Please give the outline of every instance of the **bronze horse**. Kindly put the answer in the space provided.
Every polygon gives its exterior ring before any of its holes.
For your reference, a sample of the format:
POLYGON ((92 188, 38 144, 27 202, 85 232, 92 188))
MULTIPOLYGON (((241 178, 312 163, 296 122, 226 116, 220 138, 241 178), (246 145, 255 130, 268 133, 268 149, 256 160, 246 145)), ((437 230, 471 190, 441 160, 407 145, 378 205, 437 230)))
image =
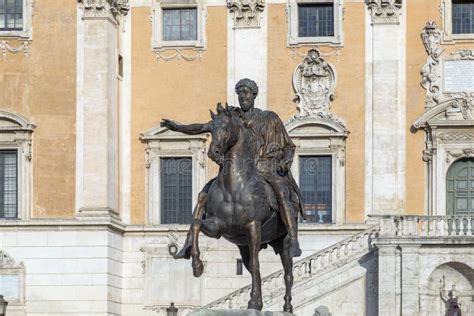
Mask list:
POLYGON ((269 245, 273 247, 275 253, 279 254, 284 268, 284 277, 286 290, 284 298, 284 311, 292 313, 291 296, 291 290, 293 283, 293 276, 292 272, 293 262, 290 252, 290 243, 287 237, 287 230, 278 213, 276 200, 270 186, 259 174, 256 166, 258 155, 259 145, 251 130, 247 126, 240 109, 218 106, 216 115, 211 110, 212 124, 212 141, 207 155, 221 167, 216 179, 209 188, 205 219, 195 219, 192 225, 193 242, 191 252, 193 267, 203 265, 199 257, 198 237, 199 231, 212 238, 218 238, 223 237, 238 246, 242 259, 243 264, 252 276, 252 288, 248 305, 249 309, 261 310, 263 306, 261 288, 261 278, 259 268, 259 251, 269 245))

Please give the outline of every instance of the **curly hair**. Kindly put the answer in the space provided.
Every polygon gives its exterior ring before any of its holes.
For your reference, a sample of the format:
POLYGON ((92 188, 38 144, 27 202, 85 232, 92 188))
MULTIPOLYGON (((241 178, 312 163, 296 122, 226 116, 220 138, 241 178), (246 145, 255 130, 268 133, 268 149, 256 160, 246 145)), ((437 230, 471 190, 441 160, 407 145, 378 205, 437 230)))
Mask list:
POLYGON ((235 90, 237 94, 237 91, 240 87, 245 86, 249 88, 250 88, 254 95, 255 96, 257 96, 258 92, 258 87, 256 83, 253 80, 246 78, 239 80, 235 86, 235 90))

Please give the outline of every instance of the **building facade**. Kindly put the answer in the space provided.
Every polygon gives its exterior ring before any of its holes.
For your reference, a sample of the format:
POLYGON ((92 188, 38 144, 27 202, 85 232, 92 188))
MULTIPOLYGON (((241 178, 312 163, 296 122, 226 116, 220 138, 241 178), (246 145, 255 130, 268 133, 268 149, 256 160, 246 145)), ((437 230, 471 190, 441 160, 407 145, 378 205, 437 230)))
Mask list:
MULTIPOLYGON (((206 134, 189 136, 160 127, 162 117, 185 123, 207 122, 218 101, 238 105, 234 87, 237 81, 248 76, 260 86, 255 106, 279 114, 296 146, 292 171, 302 190, 308 220, 299 223, 299 238, 304 255, 295 264, 294 306, 296 315, 443 315, 458 305, 465 316, 474 313, 474 0, 0 0, 0 293, 9 301, 8 315, 163 315, 172 301, 183 316, 200 308, 246 308, 250 276, 243 268, 237 248, 223 240, 202 238, 201 247, 206 270, 200 279, 193 278, 189 260, 174 261, 172 254, 183 244, 197 196, 204 185, 217 174, 217 167, 205 154, 212 138, 206 134)), ((280 259, 267 249, 260 254, 265 310, 281 310, 283 290, 280 259)))

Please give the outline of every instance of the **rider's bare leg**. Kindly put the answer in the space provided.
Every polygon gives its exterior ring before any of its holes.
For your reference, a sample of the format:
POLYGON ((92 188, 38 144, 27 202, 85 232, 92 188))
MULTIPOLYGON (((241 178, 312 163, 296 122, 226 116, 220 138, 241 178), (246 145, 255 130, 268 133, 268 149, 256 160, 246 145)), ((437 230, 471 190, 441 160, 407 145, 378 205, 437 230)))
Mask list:
POLYGON ((287 228, 288 232, 288 236, 290 244, 290 253, 291 257, 297 257, 301 256, 302 251, 301 251, 297 237, 297 227, 296 218, 293 206, 291 202, 288 188, 281 187, 275 190, 278 203, 280 210, 280 215, 282 220, 287 228))
POLYGON ((173 257, 176 259, 183 259, 181 258, 189 259, 191 255, 191 250, 193 242, 193 236, 199 235, 199 228, 195 229, 194 228, 195 223, 194 222, 196 220, 201 220, 203 217, 207 200, 207 194, 204 190, 199 193, 198 197, 198 201, 195 207, 193 214, 193 222, 189 228, 185 242, 182 249, 173 257))

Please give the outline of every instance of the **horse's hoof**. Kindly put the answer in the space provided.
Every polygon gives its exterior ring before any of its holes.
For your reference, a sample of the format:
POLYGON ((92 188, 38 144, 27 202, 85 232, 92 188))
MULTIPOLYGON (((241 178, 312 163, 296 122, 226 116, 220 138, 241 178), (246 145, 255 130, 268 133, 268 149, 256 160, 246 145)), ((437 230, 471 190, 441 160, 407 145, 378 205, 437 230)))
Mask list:
POLYGON ((192 245, 187 245, 185 244, 181 250, 176 254, 172 257, 175 259, 190 259, 191 255, 190 257, 192 245))
POLYGON ((287 304, 285 303, 283 307, 284 312, 293 313, 293 306, 291 304, 287 304))
POLYGON ((252 309, 256 310, 261 311, 263 307, 263 303, 256 302, 252 300, 250 300, 248 304, 248 309, 252 309))
POLYGON ((203 274, 204 268, 202 261, 198 259, 199 260, 193 260, 192 264, 193 272, 194 277, 199 277, 203 274))

